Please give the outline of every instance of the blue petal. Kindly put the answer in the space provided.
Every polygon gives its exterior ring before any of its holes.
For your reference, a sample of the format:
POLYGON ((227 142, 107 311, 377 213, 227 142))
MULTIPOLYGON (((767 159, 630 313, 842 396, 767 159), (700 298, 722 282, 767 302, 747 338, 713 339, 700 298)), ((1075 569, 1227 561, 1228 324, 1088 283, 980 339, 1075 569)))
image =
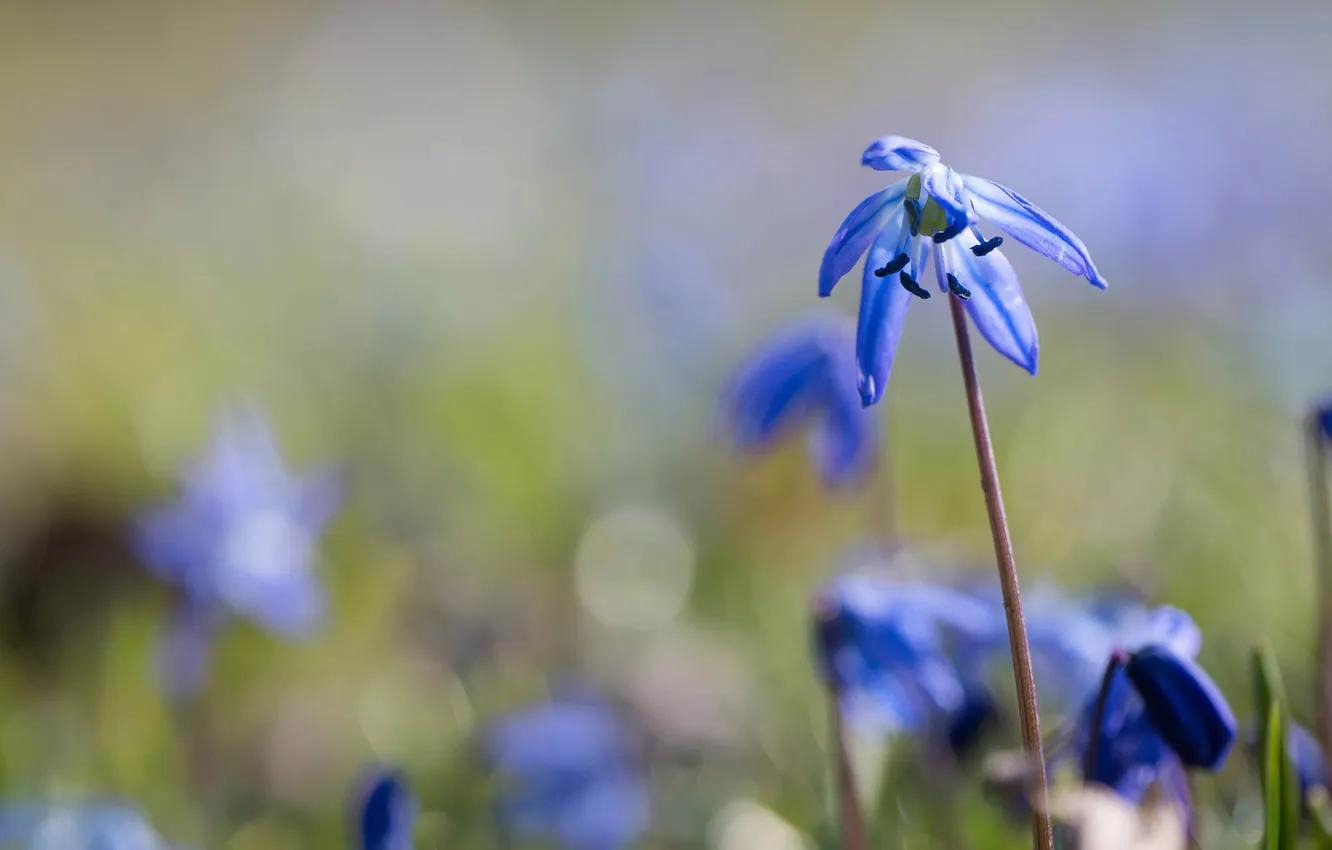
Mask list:
POLYGON ((1095 286, 1104 289, 1108 284, 1100 275, 1081 240, 1060 223, 1011 189, 982 178, 964 175, 963 182, 977 214, 993 222, 1015 239, 1056 262, 1068 271, 1084 277, 1095 286))
POLYGON ((1326 787, 1328 774, 1326 761, 1321 746, 1315 737, 1305 728, 1297 724, 1292 724, 1288 734, 1287 747, 1289 756, 1296 769, 1301 787, 1301 799, 1305 797, 1310 789, 1317 786, 1326 787))
POLYGON ((1213 770, 1219 768, 1229 754, 1236 735, 1236 720, 1226 700, 1210 677, 1195 662, 1175 655, 1165 648, 1152 646, 1133 653, 1125 670, 1142 700, 1153 725, 1185 765, 1213 770))
POLYGON ((412 832, 417 810, 417 802, 400 773, 395 770, 377 768, 370 771, 362 782, 353 804, 358 845, 363 850, 409 850, 412 846, 412 832))
POLYGON ((1014 271, 1000 250, 995 250, 982 257, 977 257, 969 250, 972 245, 978 244, 974 234, 968 229, 942 247, 947 267, 972 294, 965 306, 981 335, 1000 353, 1033 375, 1037 372, 1039 347, 1036 327, 1014 271))
POLYGON ((726 419, 736 447, 744 449, 764 446, 788 428, 796 426, 809 411, 820 396, 820 377, 827 368, 829 328, 825 325, 802 323, 794 328, 782 331, 764 344, 738 372, 725 394, 726 419))
POLYGON ((872 142, 866 149, 862 157, 862 164, 881 171, 917 171, 930 167, 939 161, 940 156, 934 149, 920 142, 897 135, 886 135, 872 142))
MULTIPOLYGON (((898 254, 901 234, 890 227, 883 232, 870 251, 864 267, 856 344, 857 365, 859 369, 858 386, 863 405, 869 406, 878 402, 884 394, 909 303, 915 296, 905 290, 896 275, 877 277, 875 270, 884 266, 898 254)), ((921 265, 914 258, 909 268, 913 274, 919 275, 921 265)), ((922 239, 914 239, 912 243, 924 245, 922 239)))
POLYGON ((970 684, 965 687, 965 696, 962 705, 948 718, 947 739, 950 750, 956 758, 964 758, 975 750, 985 731, 999 721, 999 711, 996 703, 988 688, 977 684, 970 684))
POLYGON ((945 212, 950 225, 958 221, 970 221, 971 211, 961 176, 950 168, 941 164, 936 164, 925 171, 922 180, 922 188, 945 212))
POLYGON ((819 293, 823 298, 830 294, 838 281, 852 268, 898 210, 906 191, 907 180, 904 179, 864 199, 846 218, 829 244, 822 261, 819 276, 819 293))
MULTIPOLYGON (((1196 658, 1201 648, 1202 638, 1200 628, 1187 612, 1169 605, 1156 607, 1150 614, 1146 633, 1140 645, 1154 644, 1164 647, 1177 656, 1191 659, 1196 658)), ((1132 649, 1138 646, 1126 647, 1132 649)))

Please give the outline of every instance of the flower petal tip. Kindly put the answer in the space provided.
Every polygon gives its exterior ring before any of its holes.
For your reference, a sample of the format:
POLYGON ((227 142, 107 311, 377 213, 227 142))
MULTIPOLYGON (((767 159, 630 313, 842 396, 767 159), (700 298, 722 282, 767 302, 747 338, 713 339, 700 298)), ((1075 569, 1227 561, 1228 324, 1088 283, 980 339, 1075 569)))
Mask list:
POLYGON ((862 156, 862 165, 881 171, 917 171, 928 167, 938 162, 940 158, 938 153, 931 147, 920 142, 897 135, 887 135, 873 141, 865 150, 862 156))

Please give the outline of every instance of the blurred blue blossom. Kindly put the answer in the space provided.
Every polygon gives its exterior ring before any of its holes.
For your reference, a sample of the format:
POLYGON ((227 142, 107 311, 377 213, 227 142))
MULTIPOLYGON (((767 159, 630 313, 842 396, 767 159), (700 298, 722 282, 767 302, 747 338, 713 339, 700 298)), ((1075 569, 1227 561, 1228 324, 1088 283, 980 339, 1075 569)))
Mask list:
POLYGON ((1332 396, 1322 402, 1317 409, 1316 415, 1318 424, 1324 439, 1332 441, 1332 396))
POLYGON ((931 297, 920 284, 929 253, 934 253, 936 277, 940 290, 966 300, 967 311, 980 332, 995 349, 1032 374, 1037 371, 1038 347, 1037 330, 1014 271, 998 247, 1003 237, 984 238, 978 226, 979 218, 989 219, 1005 233, 1102 289, 1107 286, 1078 237, 1016 192, 986 179, 960 174, 942 163, 937 152, 920 142, 892 135, 875 140, 864 152, 861 163, 877 170, 911 172, 909 176, 868 197, 847 216, 826 250, 819 273, 819 294, 826 297, 866 251, 856 346, 859 391, 865 406, 877 402, 883 395, 911 297, 931 297))
POLYGON ((358 789, 353 803, 354 827, 358 847, 362 850, 412 850, 412 833, 418 808, 418 803, 401 774, 396 770, 376 767, 369 770, 358 789))
POLYGON ((961 640, 990 642, 995 631, 1005 629, 1002 614, 963 591, 940 584, 899 581, 867 574, 841 575, 822 588, 814 599, 815 649, 822 677, 838 696, 843 713, 853 725, 885 732, 920 731, 933 727, 967 741, 984 719, 983 695, 969 694, 966 685, 949 652, 950 643, 961 640))
POLYGON ((1326 759, 1321 746, 1313 734, 1299 724, 1291 724, 1287 740, 1287 752, 1296 768, 1301 790, 1301 800, 1305 799, 1309 791, 1314 787, 1327 787, 1327 778, 1328 774, 1326 759))
POLYGON ((730 382, 723 399, 723 413, 734 444, 741 449, 752 450, 768 447, 777 439, 802 426, 811 425, 811 452, 826 481, 833 486, 860 481, 873 466, 877 455, 877 433, 874 421, 864 410, 857 395, 853 343, 847 323, 822 319, 802 322, 773 336, 765 342, 730 382))
POLYGON ((29 850, 168 850, 169 845, 161 838, 144 816, 134 809, 119 803, 106 801, 64 805, 30 802, 9 802, 0 807, 0 847, 23 847, 29 850))
POLYGON ((632 844, 647 828, 650 816, 650 791, 637 760, 632 732, 607 703, 592 693, 580 692, 508 715, 493 723, 486 736, 487 752, 505 785, 499 803, 502 822, 519 837, 552 839, 567 850, 619 850, 632 844))
POLYGON ((177 696, 189 695, 201 684, 213 632, 231 614, 249 617, 280 636, 297 637, 310 634, 320 621, 325 601, 315 573, 317 539, 342 502, 339 479, 328 471, 296 477, 287 470, 268 425, 257 412, 250 410, 229 413, 217 423, 210 450, 183 474, 179 500, 142 516, 135 527, 135 548, 153 573, 177 586, 182 594, 163 657, 167 685, 177 696))

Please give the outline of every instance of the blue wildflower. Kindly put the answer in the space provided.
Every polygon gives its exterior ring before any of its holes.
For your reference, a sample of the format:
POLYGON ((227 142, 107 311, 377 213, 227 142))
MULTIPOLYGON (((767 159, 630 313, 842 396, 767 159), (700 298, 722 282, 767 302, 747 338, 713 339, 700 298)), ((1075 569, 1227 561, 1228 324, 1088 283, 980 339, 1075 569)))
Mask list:
POLYGON ((1316 414, 1316 419, 1323 438, 1332 442, 1332 397, 1328 397, 1317 409, 1316 414))
POLYGON ((805 425, 812 426, 812 453, 827 483, 836 486, 860 479, 873 466, 877 453, 877 432, 873 420, 865 413, 857 393, 853 342, 848 326, 838 320, 804 321, 771 337, 738 372, 724 395, 724 416, 736 447, 749 450, 764 448, 791 431, 805 425))
POLYGON ((983 178, 962 175, 942 163, 937 152, 925 144, 898 136, 884 136, 865 150, 861 163, 877 170, 911 172, 909 176, 868 197, 848 215, 827 247, 819 272, 819 294, 826 297, 866 251, 857 336, 858 388, 865 406, 877 402, 884 392, 911 296, 930 297, 920 283, 930 252, 934 254, 937 283, 942 291, 966 300, 967 311, 980 332, 996 350, 1032 374, 1036 373, 1039 347, 1035 325, 1013 268, 998 249, 1003 237, 984 238, 977 223, 986 218, 1010 236, 1102 289, 1106 286, 1082 242, 1064 226, 1012 190, 983 178))
POLYGON ((1301 725, 1292 723, 1287 738, 1287 753, 1296 769, 1301 789, 1301 799, 1306 798, 1309 791, 1315 787, 1327 787, 1328 772, 1326 759, 1322 748, 1315 736, 1301 725))
POLYGON ((419 805, 399 771, 374 767, 368 772, 357 791, 353 806, 356 845, 364 850, 412 850, 412 832, 419 805))
POLYGON ((649 826, 650 792, 635 757, 630 730, 604 700, 589 694, 561 698, 510 715, 491 725, 486 740, 488 753, 506 785, 500 800, 500 811, 504 824, 520 837, 553 839, 566 850, 620 850, 634 842, 649 826))
POLYGON ((139 811, 120 803, 108 801, 91 801, 79 803, 60 804, 37 802, 9 802, 0 807, 0 847, 25 847, 31 850, 169 850, 169 846, 139 811))
POLYGON ((950 652, 950 639, 989 640, 989 635, 1003 627, 1002 618, 992 609, 961 590, 931 583, 896 581, 870 575, 845 575, 831 581, 814 599, 815 649, 822 677, 837 694, 843 712, 853 724, 886 732, 915 731, 942 724, 951 736, 954 725, 961 740, 977 731, 968 727, 982 723, 979 704, 968 708, 968 690, 950 652))
POLYGON ((1186 766, 1214 770, 1218 769, 1229 754, 1237 732, 1236 719, 1220 690, 1199 665, 1160 646, 1149 646, 1132 653, 1124 671, 1143 700, 1145 711, 1152 723, 1186 766))
POLYGON ((283 637, 308 635, 319 622, 325 601, 315 573, 317 537, 341 504, 340 483, 328 472, 298 477, 287 471, 266 421, 252 411, 232 413, 218 423, 209 452, 183 475, 180 500, 141 517, 135 529, 136 550, 155 575, 176 585, 183 595, 173 629, 174 637, 166 651, 168 685, 185 694, 198 685, 213 629, 229 613, 250 617, 283 637))

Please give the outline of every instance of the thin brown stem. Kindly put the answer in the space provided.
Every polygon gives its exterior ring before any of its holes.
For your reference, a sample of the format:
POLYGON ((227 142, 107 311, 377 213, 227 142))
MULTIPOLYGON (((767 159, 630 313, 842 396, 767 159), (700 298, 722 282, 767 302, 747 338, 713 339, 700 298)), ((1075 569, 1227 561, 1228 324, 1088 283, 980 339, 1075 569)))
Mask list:
POLYGON ((1314 554, 1319 594, 1318 621, 1316 716, 1318 736, 1325 754, 1332 758, 1332 511, 1329 507, 1328 476, 1329 469, 1328 442, 1322 433, 1319 412, 1316 408, 1310 412, 1305 423, 1305 437, 1306 459, 1309 471, 1310 502, 1314 540, 1314 554))
POLYGON ((865 821, 857 788, 856 778, 849 759, 839 701, 835 689, 829 688, 829 728, 834 761, 834 777, 839 815, 842 847, 846 850, 868 850, 868 845, 865 821))
MULTIPOLYGON (((976 372, 963 302, 953 295, 948 295, 978 461, 1002 590, 1016 687, 1023 746, 1036 766, 1041 794, 1046 793, 1047 785, 1033 669, 1021 603, 1019 584, 982 395, 976 372)), ((1033 836, 1036 850, 1049 850, 1053 847, 1051 822, 1047 814, 1033 809, 1032 818, 1033 836)), ((936 247, 935 262, 942 277, 941 256, 936 247)))

